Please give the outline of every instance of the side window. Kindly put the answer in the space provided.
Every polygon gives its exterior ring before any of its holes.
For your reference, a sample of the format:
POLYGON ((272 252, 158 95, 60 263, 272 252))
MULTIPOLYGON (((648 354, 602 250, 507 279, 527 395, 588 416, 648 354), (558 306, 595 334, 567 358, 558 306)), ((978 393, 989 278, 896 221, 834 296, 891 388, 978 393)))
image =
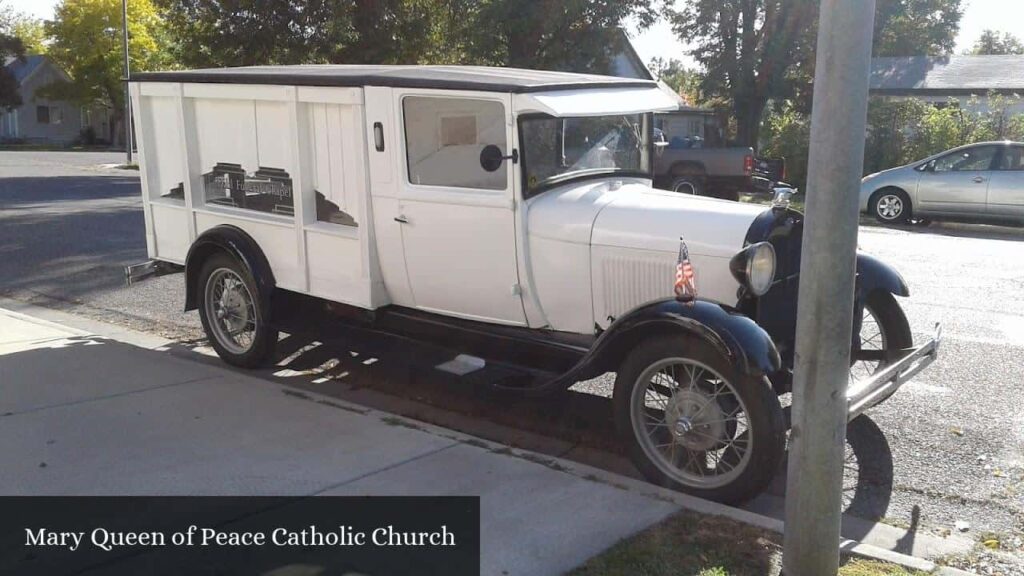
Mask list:
POLYGON ((504 190, 507 185, 508 162, 504 162, 497 170, 490 172, 483 169, 480 162, 480 153, 486 145, 496 145, 505 154, 509 153, 506 137, 505 112, 502 104, 494 101, 452 98, 410 96, 403 99, 408 179, 410 184, 492 190, 504 190))
POLYGON ((982 146, 964 150, 938 158, 935 162, 934 167, 934 172, 984 171, 990 170, 992 162, 997 150, 996 146, 982 146))
POLYGON ((1024 171, 1024 146, 1009 146, 1004 151, 998 169, 1008 171, 1024 171))
POLYGON ((50 110, 49 106, 37 106, 36 110, 37 124, 50 124, 50 110))

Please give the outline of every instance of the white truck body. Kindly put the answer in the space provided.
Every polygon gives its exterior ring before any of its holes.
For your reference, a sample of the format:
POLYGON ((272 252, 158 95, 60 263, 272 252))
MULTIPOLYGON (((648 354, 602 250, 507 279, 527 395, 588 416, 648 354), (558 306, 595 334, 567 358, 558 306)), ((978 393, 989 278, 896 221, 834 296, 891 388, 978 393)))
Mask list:
POLYGON ((526 199, 521 165, 506 161, 494 173, 482 170, 479 150, 490 142, 505 151, 522 149, 516 120, 523 115, 570 117, 641 113, 675 108, 676 102, 652 83, 599 78, 568 87, 557 73, 509 71, 538 81, 528 92, 484 85, 462 89, 457 76, 467 72, 495 74, 494 69, 432 67, 427 72, 453 75, 455 88, 387 81, 387 73, 422 72, 426 67, 373 67, 360 79, 358 66, 302 66, 147 74, 130 84, 140 151, 148 252, 151 259, 184 265, 190 247, 203 232, 221 224, 238 227, 254 239, 268 260, 279 288, 367 309, 393 304, 472 320, 588 334, 644 302, 671 295, 680 236, 688 241, 701 295, 732 305, 738 285, 728 270, 728 259, 742 248, 744 235, 761 208, 652 190, 649 177, 617 176, 570 182, 526 199), (429 136, 410 140, 410 129, 429 136))

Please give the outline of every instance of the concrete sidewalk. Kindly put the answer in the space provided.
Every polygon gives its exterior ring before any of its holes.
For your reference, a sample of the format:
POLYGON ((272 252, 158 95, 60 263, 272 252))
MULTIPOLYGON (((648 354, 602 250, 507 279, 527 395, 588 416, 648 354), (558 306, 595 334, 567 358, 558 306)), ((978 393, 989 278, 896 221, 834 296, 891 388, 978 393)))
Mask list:
POLYGON ((560 574, 620 540, 660 520, 680 508, 680 504, 650 493, 618 487, 492 446, 443 429, 417 424, 364 408, 306 394, 242 374, 123 343, 0 308, 0 459, 0 493, 7 495, 481 495, 482 574, 535 575, 560 574))

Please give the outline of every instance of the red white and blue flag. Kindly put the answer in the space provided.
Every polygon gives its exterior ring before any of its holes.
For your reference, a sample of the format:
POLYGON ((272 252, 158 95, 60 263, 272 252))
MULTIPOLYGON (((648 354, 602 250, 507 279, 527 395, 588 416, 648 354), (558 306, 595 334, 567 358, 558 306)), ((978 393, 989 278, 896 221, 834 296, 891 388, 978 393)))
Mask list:
POLYGON ((682 238, 680 238, 680 246, 675 278, 674 290, 677 300, 689 302, 694 300, 697 296, 695 280, 695 272, 689 257, 688 249, 682 238))

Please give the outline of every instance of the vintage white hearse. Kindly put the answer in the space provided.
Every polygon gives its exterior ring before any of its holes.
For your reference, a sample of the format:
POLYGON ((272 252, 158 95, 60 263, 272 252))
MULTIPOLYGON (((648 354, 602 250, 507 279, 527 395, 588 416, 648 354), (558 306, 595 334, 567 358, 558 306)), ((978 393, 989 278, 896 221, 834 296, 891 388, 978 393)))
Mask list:
MULTIPOLYGON (((211 344, 226 362, 249 368, 270 360, 280 332, 335 325, 366 337, 429 341, 520 375, 492 385, 532 393, 562 391, 578 381, 615 371, 615 420, 639 468, 654 482, 725 502, 755 495, 772 477, 783 453, 786 425, 778 396, 790 390, 803 215, 783 206, 764 208, 652 189, 652 112, 675 109, 677 102, 652 81, 498 68, 328 65, 238 68, 135 74, 130 85, 140 149, 147 243, 152 262, 129 270, 130 278, 173 265, 184 266, 188 309, 198 309, 211 344), (700 298, 673 297, 682 238, 685 242, 700 298)), ((908 296, 908 288, 895 270, 863 254, 858 259, 850 417, 883 400, 936 356, 936 340, 914 349, 906 320, 894 296, 908 296)))

